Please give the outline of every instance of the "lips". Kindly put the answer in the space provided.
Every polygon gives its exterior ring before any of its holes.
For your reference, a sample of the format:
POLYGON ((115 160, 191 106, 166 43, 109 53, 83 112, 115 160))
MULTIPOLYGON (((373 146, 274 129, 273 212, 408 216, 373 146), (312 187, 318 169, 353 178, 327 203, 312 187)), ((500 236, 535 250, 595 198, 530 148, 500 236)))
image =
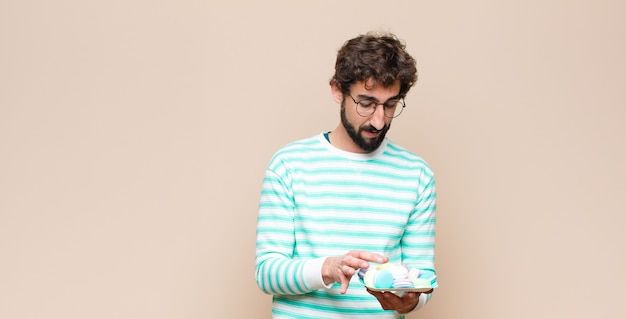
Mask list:
POLYGON ((380 130, 363 130, 365 137, 373 138, 378 136, 381 132, 380 130))

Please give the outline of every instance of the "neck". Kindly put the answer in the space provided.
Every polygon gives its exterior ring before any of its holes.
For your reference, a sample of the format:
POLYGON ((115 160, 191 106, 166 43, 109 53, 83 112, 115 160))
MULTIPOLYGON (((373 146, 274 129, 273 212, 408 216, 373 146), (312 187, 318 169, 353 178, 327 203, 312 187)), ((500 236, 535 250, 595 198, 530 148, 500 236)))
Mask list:
POLYGON ((355 153, 368 153, 362 149, 357 145, 353 141, 341 123, 334 129, 329 134, 330 143, 335 147, 344 151, 355 153))

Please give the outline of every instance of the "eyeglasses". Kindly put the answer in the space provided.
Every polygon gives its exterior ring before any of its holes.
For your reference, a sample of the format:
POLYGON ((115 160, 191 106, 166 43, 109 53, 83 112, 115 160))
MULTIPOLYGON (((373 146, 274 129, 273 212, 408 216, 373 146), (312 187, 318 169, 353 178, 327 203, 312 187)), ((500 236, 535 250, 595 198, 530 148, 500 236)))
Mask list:
POLYGON ((382 105, 384 109, 384 115, 388 118, 394 118, 399 116, 402 112, 406 105, 403 98, 389 100, 383 103, 376 102, 375 100, 369 99, 365 99, 358 101, 353 97, 349 94, 350 97, 356 105, 356 110, 358 115, 365 117, 371 116, 375 112, 377 105, 382 105))

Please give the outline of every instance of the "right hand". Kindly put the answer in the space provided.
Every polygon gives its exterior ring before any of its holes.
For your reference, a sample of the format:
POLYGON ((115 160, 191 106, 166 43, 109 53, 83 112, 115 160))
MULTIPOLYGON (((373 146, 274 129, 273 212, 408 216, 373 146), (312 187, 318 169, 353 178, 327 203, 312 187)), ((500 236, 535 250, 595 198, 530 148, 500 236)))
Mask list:
POLYGON ((341 283, 341 294, 345 294, 348 288, 351 277, 355 274, 356 270, 360 268, 367 269, 369 266, 369 262, 373 262, 381 264, 388 262, 388 257, 379 254, 363 251, 353 250, 342 256, 332 257, 328 257, 324 262, 322 268, 322 277, 326 285, 336 282, 341 283))

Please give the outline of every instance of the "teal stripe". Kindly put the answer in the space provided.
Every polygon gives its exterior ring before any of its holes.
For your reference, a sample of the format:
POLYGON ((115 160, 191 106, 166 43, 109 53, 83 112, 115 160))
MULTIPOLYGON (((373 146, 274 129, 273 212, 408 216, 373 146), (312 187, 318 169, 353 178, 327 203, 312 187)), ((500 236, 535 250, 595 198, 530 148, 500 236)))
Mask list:
MULTIPOLYGON (((293 306, 331 313, 347 314, 358 315, 369 315, 387 313, 393 313, 393 312, 383 310, 380 306, 376 308, 372 307, 365 307, 365 305, 372 304, 371 300, 363 303, 363 307, 353 308, 355 307, 344 307, 336 305, 338 304, 328 305, 305 302, 301 300, 295 300, 284 298, 277 297, 277 299, 280 299, 280 303, 293 306)), ((330 299, 330 297, 320 297, 326 299, 330 299)), ((335 294, 334 298, 338 298, 335 294)))
POLYGON ((293 275, 295 271, 294 267, 296 266, 296 265, 292 263, 291 264, 287 263, 281 263, 281 264, 278 271, 287 275, 285 276, 278 277, 279 285, 281 287, 286 287, 287 291, 287 293, 291 294, 295 294, 297 293, 296 289, 293 288, 294 284, 293 286, 290 281, 295 277, 293 275))
POLYGON ((260 208, 263 209, 291 209, 292 206, 288 205, 278 202, 269 202, 265 201, 260 203, 260 208))
MULTIPOLYGON (((350 250, 361 250, 376 251, 380 251, 380 244, 358 243, 334 243, 336 244, 328 243, 319 243, 315 246, 319 249, 327 250, 332 251, 342 251, 346 252, 350 250)), ((299 257, 304 258, 316 258, 321 256, 314 254, 298 254, 299 257)))
MULTIPOLYGON (((276 264, 280 261, 278 260, 266 260, 264 265, 264 269, 263 273, 267 276, 269 276, 269 274, 275 273, 276 269, 276 264)), ((267 285, 267 290, 275 292, 284 293, 282 290, 277 287, 276 286, 275 281, 269 278, 268 277, 265 281, 267 285)))
POLYGON ((304 264, 304 261, 299 261, 301 262, 296 262, 294 265, 294 270, 296 271, 292 277, 296 279, 293 282, 298 293, 302 293, 306 292, 306 288, 304 284, 300 279, 301 277, 302 279, 302 272, 304 264))
POLYGON ((352 231, 342 230, 338 235, 336 230, 330 231, 323 229, 312 229, 305 232, 301 232, 311 236, 327 236, 331 235, 343 238, 347 240, 352 238, 356 238, 360 239, 367 238, 368 240, 377 239, 389 239, 400 238, 402 234, 397 234, 403 228, 397 227, 395 232, 389 232, 381 233, 379 232, 375 234, 368 230, 362 231, 352 231))
POLYGON ((421 182, 410 176, 405 176, 401 178, 391 178, 374 174, 366 174, 362 173, 358 176, 354 176, 354 172, 350 174, 331 172, 320 174, 318 178, 306 180, 306 187, 318 188, 319 187, 343 187, 347 186, 354 187, 358 187, 373 188, 377 190, 381 190, 381 186, 385 186, 384 189, 388 191, 388 187, 393 187, 395 189, 415 192, 416 187, 425 187, 429 184, 425 182, 421 182))
MULTIPOLYGON (((375 226, 386 227, 384 226, 395 227, 400 226, 404 227, 405 221, 398 217, 398 221, 390 220, 396 215, 392 213, 376 212, 373 213, 360 210, 355 211, 363 215, 367 215, 367 220, 358 219, 358 225, 365 227, 368 226, 375 226), (377 219, 372 219, 375 215, 377 219)), ((320 225, 340 224, 349 225, 355 225, 355 218, 350 216, 346 217, 320 216, 315 216, 302 214, 297 216, 296 221, 304 223, 314 223, 320 225)), ((338 214, 341 212, 335 209, 329 211, 338 214)), ((399 217, 402 217, 400 214, 399 217)))
MULTIPOLYGON (((284 223, 289 223, 293 222, 293 218, 289 217, 290 216, 278 215, 272 215, 270 216, 262 215, 257 218, 258 222, 263 222, 284 223)), ((262 207, 267 208, 267 205, 262 207)))
MULTIPOLYGON (((309 203, 306 208, 321 212, 333 212, 337 214, 341 212, 348 213, 376 214, 380 216, 395 216, 394 212, 390 212, 388 208, 384 207, 377 207, 365 205, 361 205, 357 206, 353 204, 349 206, 349 203, 333 205, 332 206, 327 204, 322 203, 318 204, 313 204, 309 203)), ((363 220, 365 223, 368 220, 363 220)), ((360 223, 362 220, 359 220, 360 223)))
POLYGON ((284 232, 286 228, 282 227, 284 228, 275 227, 277 228, 271 227, 265 227, 257 230, 257 234, 273 234, 280 233, 284 232))

